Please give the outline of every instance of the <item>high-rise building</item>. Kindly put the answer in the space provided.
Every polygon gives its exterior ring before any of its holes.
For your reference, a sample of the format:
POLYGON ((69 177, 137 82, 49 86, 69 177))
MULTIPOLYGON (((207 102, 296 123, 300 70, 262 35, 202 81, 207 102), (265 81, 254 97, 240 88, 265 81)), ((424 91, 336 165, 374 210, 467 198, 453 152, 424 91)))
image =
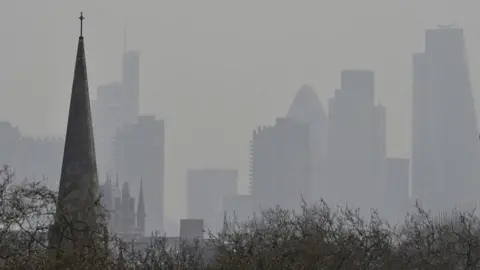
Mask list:
POLYGON ((303 199, 309 202, 311 198, 311 169, 309 139, 309 125, 304 123, 287 118, 277 118, 275 126, 261 127, 254 131, 251 146, 251 190, 255 208, 267 209, 278 205, 286 209, 300 209, 303 199))
MULTIPOLYGON (((95 233, 105 233, 99 223, 100 208, 95 206, 99 196, 99 185, 98 181, 93 132, 88 86, 87 73, 83 35, 81 33, 79 38, 68 119, 61 172, 55 221, 49 232, 49 244, 52 249, 52 256, 56 256, 67 250, 73 250, 79 252, 98 252, 95 233), (73 227, 79 230, 74 232, 68 229, 73 227)), ((83 21, 82 14, 79 20, 83 21)))
POLYGON ((335 96, 329 101, 329 135, 328 156, 329 184, 330 190, 326 201, 335 204, 346 204, 368 210, 373 207, 377 207, 381 200, 381 193, 384 189, 385 174, 386 144, 385 132, 386 124, 385 109, 380 105, 376 106, 374 98, 374 72, 366 70, 346 70, 341 73, 341 89, 335 91, 335 96))
POLYGON ((24 179, 39 181, 43 183, 49 188, 53 190, 58 189, 64 141, 62 138, 50 137, 36 138, 23 136, 17 127, 12 126, 9 122, 0 122, 0 136, 2 139, 0 142, 0 166, 8 165, 14 172, 15 179, 25 180, 24 179))
POLYGON ((222 198, 225 196, 237 195, 237 185, 238 171, 234 169, 192 169, 187 171, 187 214, 189 218, 203 219, 205 223, 205 227, 213 232, 217 232, 221 228, 223 215, 222 210, 222 198))
POLYGON ((126 113, 126 121, 129 123, 136 123, 139 115, 139 85, 140 73, 139 71, 140 55, 138 51, 126 51, 123 56, 123 72, 122 77, 123 91, 124 109, 126 113))
POLYGON ((124 107, 121 94, 123 90, 123 85, 120 83, 111 83, 111 84, 99 86, 97 90, 97 99, 92 103, 93 113, 94 131, 96 146, 98 169, 100 175, 104 175, 108 173, 115 173, 111 170, 114 169, 113 159, 114 149, 114 139, 117 129, 122 127, 126 124, 124 107))
POLYGON ((9 163, 15 170, 15 177, 22 180, 25 179, 40 181, 53 190, 58 190, 59 185, 62 157, 65 142, 63 138, 51 137, 36 138, 28 137, 21 137, 17 146, 16 152, 11 163, 9 163))
POLYGON ((479 198, 479 183, 478 162, 479 146, 476 117, 469 73, 463 30, 455 27, 426 30, 425 47, 425 52, 413 55, 413 102, 412 125, 412 178, 414 199, 418 199, 424 207, 441 211, 455 207, 462 207, 468 204, 475 204, 479 198))
POLYGON ((140 116, 136 124, 127 125, 117 132, 115 143, 115 166, 121 179, 128 179, 132 190, 140 190, 140 179, 143 179, 144 197, 146 202, 145 211, 148 216, 146 224, 146 233, 149 234, 153 231, 158 231, 163 233, 164 197, 164 170, 165 158, 164 135, 164 124, 163 120, 158 120, 153 116, 140 116))
POLYGON ((296 94, 293 102, 287 114, 287 118, 293 119, 297 121, 305 123, 309 125, 310 135, 310 146, 312 177, 312 199, 317 200, 329 193, 328 187, 326 184, 326 163, 327 159, 328 133, 328 120, 324 109, 320 101, 313 88, 308 85, 303 85, 296 94))
POLYGON ((97 90, 97 99, 92 103, 95 137, 97 145, 97 158, 99 174, 103 175, 107 173, 111 174, 115 173, 114 150, 114 140, 116 135, 117 129, 122 128, 126 125, 133 124, 137 122, 139 114, 139 51, 128 51, 123 54, 122 81, 99 86, 97 90))

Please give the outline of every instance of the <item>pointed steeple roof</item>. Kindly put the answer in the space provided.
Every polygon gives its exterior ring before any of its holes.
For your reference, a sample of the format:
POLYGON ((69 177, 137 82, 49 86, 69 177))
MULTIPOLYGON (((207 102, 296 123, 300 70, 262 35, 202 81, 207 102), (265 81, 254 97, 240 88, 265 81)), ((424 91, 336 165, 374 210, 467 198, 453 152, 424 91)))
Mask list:
POLYGON ((145 202, 144 203, 143 186, 143 179, 141 179, 140 184, 140 188, 138 200, 137 212, 137 216, 146 217, 145 202))
POLYGON ((144 235, 145 231, 146 217, 146 212, 144 199, 143 190, 143 179, 141 179, 140 184, 140 188, 138 200, 137 211, 136 218, 137 216, 137 227, 142 234, 144 235))
MULTIPOLYGON (((78 42, 68 120, 59 188, 57 211, 56 228, 54 234, 60 234, 63 229, 58 226, 65 226, 64 222, 84 224, 83 226, 94 227, 98 225, 97 208, 93 207, 99 198, 99 189, 92 122, 89 95, 84 40, 81 28, 81 33, 78 42)), ((65 247, 66 238, 58 238, 51 243, 61 248, 65 247)), ((79 17, 82 24, 84 19, 83 14, 79 17)), ((57 238, 53 235, 53 239, 57 238)))
MULTIPOLYGON (((87 73, 85 53, 84 39, 81 32, 78 42, 70 104, 63 159, 59 192, 59 200, 68 195, 72 187, 83 190, 90 200, 98 197, 98 183, 93 131, 90 104, 87 73)), ((79 18, 83 21, 83 15, 79 18)))

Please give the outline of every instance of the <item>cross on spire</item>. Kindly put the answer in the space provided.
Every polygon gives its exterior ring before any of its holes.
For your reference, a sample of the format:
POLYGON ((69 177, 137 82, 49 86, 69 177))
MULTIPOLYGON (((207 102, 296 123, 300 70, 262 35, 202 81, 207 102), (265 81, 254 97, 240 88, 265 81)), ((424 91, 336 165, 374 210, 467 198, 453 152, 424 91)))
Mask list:
POLYGON ((83 16, 83 12, 81 12, 81 14, 79 18, 80 20, 80 36, 83 37, 83 20, 86 18, 83 16))

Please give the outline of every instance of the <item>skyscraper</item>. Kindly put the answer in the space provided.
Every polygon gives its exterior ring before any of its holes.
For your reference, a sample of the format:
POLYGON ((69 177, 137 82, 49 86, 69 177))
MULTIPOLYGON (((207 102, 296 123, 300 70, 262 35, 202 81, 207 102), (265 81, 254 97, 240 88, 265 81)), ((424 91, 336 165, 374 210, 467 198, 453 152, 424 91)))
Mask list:
POLYGON ((153 231, 158 231, 163 233, 164 197, 164 174, 165 158, 164 135, 164 124, 163 120, 158 120, 153 116, 140 116, 137 123, 128 125, 118 131, 116 136, 115 145, 115 166, 121 179, 128 182, 133 190, 140 190, 140 180, 143 179, 143 184, 144 198, 146 202, 145 208, 145 212, 148 217, 146 224, 146 233, 149 234, 153 231))
POLYGON ((126 112, 126 121, 131 124, 136 123, 139 115, 139 79, 140 73, 139 69, 140 59, 140 55, 138 51, 126 51, 123 56, 123 72, 122 77, 123 91, 123 100, 125 105, 124 109, 126 112))
POLYGON ((449 209, 455 206, 463 207, 467 204, 476 203, 479 197, 478 158, 479 146, 476 117, 466 54, 463 30, 456 27, 426 30, 425 52, 413 55, 413 102, 412 125, 412 177, 414 198, 419 200, 426 208, 444 208, 449 209))
POLYGON ((113 173, 112 169, 114 169, 113 159, 114 149, 113 150, 115 136, 117 129, 122 127, 126 124, 124 107, 121 94, 122 94, 123 85, 120 83, 113 83, 99 86, 97 90, 97 98, 93 104, 94 112, 93 116, 94 124, 94 131, 96 146, 97 162, 99 174, 102 176, 108 173, 113 173))
POLYGON ((329 101, 329 137, 328 154, 329 184, 331 191, 329 196, 330 203, 347 203, 351 206, 359 207, 368 211, 371 207, 375 207, 380 203, 381 193, 384 189, 386 152, 385 147, 386 142, 385 133, 386 124, 385 109, 380 105, 376 106, 374 98, 374 72, 366 70, 346 70, 341 73, 341 89, 335 91, 335 96, 329 101))
POLYGON ((114 150, 114 140, 116 135, 117 129, 122 128, 126 125, 137 123, 139 112, 139 51, 128 51, 123 54, 122 77, 121 81, 99 86, 97 90, 97 98, 93 103, 95 138, 97 145, 97 155, 98 169, 101 176, 107 173, 115 173, 114 150))
MULTIPOLYGON (((101 233, 99 221, 100 208, 96 207, 95 203, 99 198, 99 185, 97 175, 93 130, 90 107, 84 43, 82 32, 79 37, 68 120, 65 142, 55 221, 49 233, 49 244, 57 254, 75 248, 82 253, 86 250, 96 249, 96 244, 92 238, 92 233, 101 233), (71 227, 78 230, 72 232, 71 227)), ((84 18, 81 14, 80 19, 82 24, 84 18)))
POLYGON ((303 85, 296 94, 286 117, 309 125, 310 135, 309 133, 310 142, 310 146, 312 177, 312 199, 317 200, 329 193, 328 187, 326 184, 326 163, 327 159, 328 133, 328 120, 324 109, 320 101, 313 88, 308 85, 303 85))
POLYGON ((30 180, 41 181, 45 180, 44 183, 49 188, 53 190, 58 189, 59 184, 62 155, 65 143, 62 138, 50 137, 36 138, 23 136, 17 127, 12 126, 9 122, 0 122, 0 136, 2 139, 0 142, 0 164, 5 165, 9 165, 15 172, 15 178, 21 180, 28 179, 30 180))
POLYGON ((296 210, 300 209, 302 202, 302 198, 308 202, 311 198, 311 169, 309 139, 309 125, 304 123, 287 118, 277 118, 275 126, 261 127, 254 131, 251 146, 251 190, 254 202, 254 209, 258 208, 267 209, 278 205, 285 209, 296 210))

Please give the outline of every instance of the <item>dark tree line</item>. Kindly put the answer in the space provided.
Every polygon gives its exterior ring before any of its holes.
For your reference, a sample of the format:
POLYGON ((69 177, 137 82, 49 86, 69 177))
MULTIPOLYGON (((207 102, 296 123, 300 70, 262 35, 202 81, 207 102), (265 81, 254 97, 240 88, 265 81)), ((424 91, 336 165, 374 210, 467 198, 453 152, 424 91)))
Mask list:
MULTIPOLYGON (((407 214, 402 224, 391 226, 373 210, 369 219, 362 218, 357 209, 343 208, 330 208, 323 200, 313 205, 303 204, 302 211, 296 213, 278 208, 267 210, 260 218, 242 223, 232 220, 225 220, 224 230, 204 241, 185 241, 174 247, 169 246, 163 236, 152 236, 151 241, 145 248, 137 249, 130 243, 125 243, 113 235, 107 235, 103 232, 87 234, 95 241, 105 244, 92 246, 96 252, 86 254, 73 248, 52 256, 52 251, 47 242, 49 230, 55 218, 56 194, 39 182, 15 180, 11 171, 6 167, 0 170, 0 269, 210 269, 480 269, 480 221, 475 212, 452 211, 446 218, 436 218, 418 206, 414 213, 407 214)), ((71 235, 75 234, 75 227, 70 224, 61 224, 71 229, 71 235)), ((69 241, 76 241, 74 236, 69 241)))

